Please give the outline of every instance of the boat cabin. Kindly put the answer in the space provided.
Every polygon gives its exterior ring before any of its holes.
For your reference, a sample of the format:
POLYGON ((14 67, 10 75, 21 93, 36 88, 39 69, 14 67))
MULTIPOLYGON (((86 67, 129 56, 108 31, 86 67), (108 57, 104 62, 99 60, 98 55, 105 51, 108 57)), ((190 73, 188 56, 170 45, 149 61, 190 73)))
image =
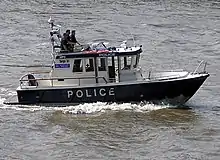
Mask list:
POLYGON ((142 53, 141 47, 131 47, 117 48, 115 47, 111 48, 107 48, 103 42, 94 45, 94 44, 81 50, 80 52, 69 53, 65 53, 61 52, 55 56, 54 63, 51 71, 49 76, 53 79, 58 79, 53 81, 53 85, 84 85, 104 83, 116 83, 128 81, 135 81, 142 78, 140 73, 137 68, 139 61, 141 51, 142 53))

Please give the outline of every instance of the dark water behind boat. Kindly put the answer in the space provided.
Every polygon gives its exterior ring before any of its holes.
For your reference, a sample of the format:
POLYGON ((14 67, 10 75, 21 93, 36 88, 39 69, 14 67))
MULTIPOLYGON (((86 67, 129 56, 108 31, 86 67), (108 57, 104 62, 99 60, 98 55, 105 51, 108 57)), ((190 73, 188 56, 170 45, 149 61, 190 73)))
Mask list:
POLYGON ((57 0, 52 1, 8 0, 1 0, 0 5, 0 39, 0 55, 1 59, 0 70, 0 98, 1 104, 0 123, 0 159, 220 159, 220 122, 219 118, 220 106, 219 94, 220 84, 220 62, 219 53, 220 45, 219 41, 220 33, 220 2, 204 0, 203 2, 194 0, 177 2, 173 0, 165 1, 124 0, 120 1, 106 0, 83 1, 57 0), (98 40, 107 41, 115 45, 128 38, 132 44, 132 34, 136 44, 142 44, 144 51, 141 62, 142 67, 146 76, 150 69, 157 70, 182 68, 193 71, 200 60, 205 60, 209 62, 208 69, 211 75, 203 86, 187 104, 191 110, 167 109, 173 106, 165 105, 139 104, 112 104, 108 105, 104 103, 86 104, 61 108, 47 108, 40 106, 6 106, 1 103, 14 93, 19 77, 28 71, 49 71, 48 66, 51 62, 50 56, 49 31, 47 20, 52 15, 64 29, 76 29, 77 38, 82 44, 98 40))

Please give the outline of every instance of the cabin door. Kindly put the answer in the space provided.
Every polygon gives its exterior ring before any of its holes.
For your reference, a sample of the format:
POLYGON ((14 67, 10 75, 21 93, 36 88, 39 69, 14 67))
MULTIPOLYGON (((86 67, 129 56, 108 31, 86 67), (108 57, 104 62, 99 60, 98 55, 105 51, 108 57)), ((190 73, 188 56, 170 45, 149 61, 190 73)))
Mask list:
POLYGON ((115 70, 115 64, 114 57, 108 57, 108 69, 109 81, 111 82, 115 82, 116 77, 115 70))
POLYGON ((109 76, 107 70, 108 69, 107 66, 107 58, 105 57, 101 57, 99 58, 100 57, 96 58, 97 62, 97 65, 98 69, 97 67, 98 74, 97 72, 98 77, 100 77, 98 82, 101 83, 107 83, 105 82, 109 80, 108 79, 109 76), (101 78, 103 77, 104 79, 101 78))

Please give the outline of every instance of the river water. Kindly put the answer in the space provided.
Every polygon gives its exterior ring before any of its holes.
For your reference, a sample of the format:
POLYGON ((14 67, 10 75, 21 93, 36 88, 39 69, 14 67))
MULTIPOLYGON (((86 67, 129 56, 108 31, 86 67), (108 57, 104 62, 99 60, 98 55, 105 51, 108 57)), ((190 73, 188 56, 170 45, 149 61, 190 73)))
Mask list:
POLYGON ((220 44, 220 2, 208 0, 183 0, 179 1, 171 0, 123 0, 119 1, 111 0, 44 0, 0 0, 0 7, 0 74, 0 159, 12 159, 39 160, 46 159, 50 160, 61 159, 149 159, 157 160, 162 159, 216 159, 220 159, 220 97, 220 60, 219 56, 220 44), (200 89, 186 104, 190 109, 173 109, 170 105, 138 104, 125 103, 121 104, 112 104, 98 103, 56 108, 40 106, 4 106, 3 101, 15 93, 19 78, 25 73, 33 71, 48 71, 51 63, 49 37, 49 25, 47 21, 51 15, 63 28, 62 32, 68 29, 75 29, 77 38, 80 43, 87 43, 95 41, 107 41, 113 45, 119 45, 122 41, 127 40, 132 44, 143 45, 141 64, 146 76, 149 70, 184 69, 193 71, 202 59, 208 62, 207 70, 211 75, 200 89))

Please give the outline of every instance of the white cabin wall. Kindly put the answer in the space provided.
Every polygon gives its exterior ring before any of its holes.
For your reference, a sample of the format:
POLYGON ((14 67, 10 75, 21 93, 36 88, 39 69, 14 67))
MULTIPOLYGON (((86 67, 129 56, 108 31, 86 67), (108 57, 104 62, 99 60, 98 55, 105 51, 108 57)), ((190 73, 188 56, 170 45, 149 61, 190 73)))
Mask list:
POLYGON ((132 81, 137 80, 136 73, 134 70, 121 70, 120 73, 120 82, 127 81, 132 81))
MULTIPOLYGON (((74 60, 75 59, 68 59, 68 64, 70 64, 70 67, 68 68, 55 68, 55 65, 50 75, 51 78, 58 78, 62 80, 61 81, 55 80, 53 80, 51 85, 58 86, 62 86, 73 85, 73 86, 89 84, 94 84, 96 83, 95 74, 95 68, 94 71, 87 71, 86 73, 86 61, 84 58, 82 61, 82 67, 83 71, 81 72, 73 72, 74 60), (75 78, 73 79, 65 79, 66 78, 75 78), (64 79, 65 80, 63 82, 62 79, 64 79)), ((108 82, 108 73, 107 66, 106 67, 106 71, 98 71, 98 77, 104 77, 108 82)), ((99 78, 98 81, 100 83, 106 83, 106 82, 103 78, 99 78)), ((56 60, 55 64, 61 64, 60 61, 61 60, 56 60)), ((107 64, 107 60, 106 63, 107 64)))
POLYGON ((125 56, 119 57, 122 59, 118 62, 120 62, 120 75, 119 73, 120 77, 120 82, 126 81, 130 81, 143 80, 143 78, 140 70, 138 69, 137 68, 137 64, 135 68, 136 61, 137 55, 132 55, 134 56, 125 56), (127 65, 130 66, 130 67, 126 69, 125 65, 124 67, 124 62, 123 61, 124 57, 127 57, 127 65), (123 62, 122 65, 121 62, 122 62, 123 62))

